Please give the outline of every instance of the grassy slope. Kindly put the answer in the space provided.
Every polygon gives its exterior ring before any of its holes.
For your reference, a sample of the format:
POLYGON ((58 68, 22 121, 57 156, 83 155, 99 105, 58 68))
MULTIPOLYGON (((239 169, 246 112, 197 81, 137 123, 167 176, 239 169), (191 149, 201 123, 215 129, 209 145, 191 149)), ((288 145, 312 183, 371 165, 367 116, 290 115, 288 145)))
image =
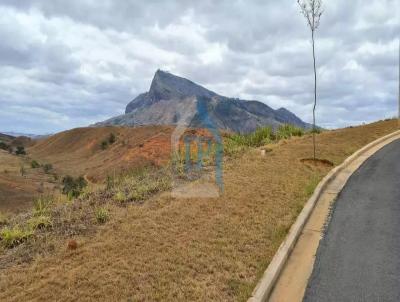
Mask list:
POLYGON ((22 211, 31 205, 33 196, 45 191, 53 191, 55 186, 54 179, 51 175, 46 175, 41 168, 36 169, 32 169, 30 165, 30 160, 23 157, 10 154, 6 151, 0 149, 0 212, 10 212, 14 213, 22 211), (20 170, 22 165, 25 170, 25 175, 22 177, 20 170))
POLYGON ((102 180, 106 175, 114 170, 118 171, 125 168, 151 163, 157 164, 169 160, 170 140, 173 127, 151 126, 137 128, 117 127, 83 128, 79 128, 59 133, 39 142, 27 150, 32 158, 52 163, 59 175, 64 175, 69 174, 73 176, 85 175, 92 181, 102 180), (108 147, 104 150, 101 149, 101 142, 107 139, 112 132, 116 137, 116 142, 108 147))
MULTIPOLYGON (((302 138, 282 142, 264 157, 254 150, 226 163, 224 172, 225 192, 221 198, 210 200, 205 199, 175 200, 166 194, 157 197, 141 206, 131 206, 127 208, 116 208, 110 222, 99 230, 93 238, 79 238, 80 248, 75 251, 66 251, 64 242, 60 242, 53 255, 37 259, 29 265, 5 269, 0 274, 0 301, 41 301, 45 300, 80 301, 100 300, 105 301, 144 301, 233 301, 246 299, 271 259, 316 183, 330 168, 326 167, 312 168, 301 163, 300 159, 311 156, 311 136, 302 138)), ((397 126, 397 121, 387 121, 364 126, 328 132, 318 135, 317 139, 319 156, 338 164, 355 151, 375 139, 395 130, 397 126)))

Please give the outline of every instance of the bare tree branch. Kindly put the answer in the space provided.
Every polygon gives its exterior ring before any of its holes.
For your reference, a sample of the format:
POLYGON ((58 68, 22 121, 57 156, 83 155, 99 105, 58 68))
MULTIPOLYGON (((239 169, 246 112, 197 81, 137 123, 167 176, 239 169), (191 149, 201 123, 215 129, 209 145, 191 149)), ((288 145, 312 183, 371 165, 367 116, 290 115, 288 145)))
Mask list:
POLYGON ((301 9, 301 13, 303 14, 307 21, 309 27, 311 31, 312 43, 313 64, 314 70, 314 94, 313 117, 313 151, 314 161, 316 158, 316 140, 315 136, 316 130, 316 123, 315 114, 317 102, 317 76, 316 69, 315 46, 315 38, 314 34, 320 23, 320 19, 323 12, 322 7, 322 0, 297 0, 298 3, 301 9))

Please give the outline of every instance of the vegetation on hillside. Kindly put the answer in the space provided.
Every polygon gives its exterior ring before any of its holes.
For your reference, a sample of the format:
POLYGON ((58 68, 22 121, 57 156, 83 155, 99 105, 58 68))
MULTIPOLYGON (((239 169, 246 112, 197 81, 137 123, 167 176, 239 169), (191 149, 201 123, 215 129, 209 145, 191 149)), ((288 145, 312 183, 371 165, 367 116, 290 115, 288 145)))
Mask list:
POLYGON ((116 141, 116 137, 114 133, 110 133, 110 134, 107 139, 106 139, 101 142, 101 149, 103 150, 107 149, 108 146, 114 144, 116 141))
POLYGON ((16 155, 26 155, 25 147, 23 146, 17 146, 17 148, 15 152, 16 155))
POLYGON ((291 125, 287 124, 283 124, 278 127, 274 132, 271 127, 265 127, 259 128, 255 131, 251 133, 247 134, 232 134, 227 136, 224 141, 224 150, 225 154, 229 156, 244 150, 245 148, 252 147, 260 147, 270 143, 277 142, 282 139, 288 139, 294 136, 302 136, 307 133, 304 129, 291 125))
POLYGON ((82 175, 77 178, 74 178, 68 175, 63 178, 62 183, 63 187, 62 189, 62 193, 68 196, 69 200, 77 197, 82 193, 83 189, 87 186, 87 182, 82 175))
POLYGON ((12 151, 12 147, 8 144, 2 141, 0 141, 0 149, 7 151, 11 153, 12 151))
MULTIPOLYGON (((305 132, 304 138, 286 141, 277 145, 265 156, 260 156, 260 152, 244 152, 234 160, 228 160, 224 172, 225 193, 216 199, 176 199, 166 194, 157 195, 151 202, 142 202, 171 185, 168 169, 151 168, 128 171, 121 175, 110 175, 103 185, 89 184, 83 188, 78 197, 68 200, 65 195, 43 196, 43 200, 37 202, 30 213, 7 219, 0 233, 0 268, 7 277, 0 280, 0 300, 6 300, 10 296, 24 301, 34 297, 44 300, 65 299, 89 299, 94 291, 106 300, 124 299, 175 301, 181 298, 192 301, 246 301, 258 279, 285 237, 290 227, 318 182, 332 168, 327 166, 308 166, 300 160, 310 154, 312 137, 305 132), (69 284, 71 291, 67 291, 63 284, 50 282, 55 277, 83 281, 69 284), (104 286, 110 279, 118 280, 118 288, 104 286), (6 269, 14 263, 30 262, 34 259, 35 263, 6 269), (67 251, 71 240, 78 252, 67 251), (38 280, 42 280, 44 285, 40 287, 31 286, 38 280), (18 291, 18 287, 29 288, 27 292, 18 291), (34 257, 39 253, 45 257, 34 257), (108 227, 98 227, 104 223, 108 227), (135 288, 131 284, 141 284, 135 288), (209 280, 202 283, 196 280, 209 280)), ((322 133, 319 138, 322 154, 336 165, 360 147, 394 130, 397 126, 397 122, 387 122, 322 133)), ((239 144, 246 149, 259 145, 258 141, 267 137, 260 134, 248 140, 253 143, 239 144)), ((282 127, 280 138, 295 136, 294 131, 282 127)))

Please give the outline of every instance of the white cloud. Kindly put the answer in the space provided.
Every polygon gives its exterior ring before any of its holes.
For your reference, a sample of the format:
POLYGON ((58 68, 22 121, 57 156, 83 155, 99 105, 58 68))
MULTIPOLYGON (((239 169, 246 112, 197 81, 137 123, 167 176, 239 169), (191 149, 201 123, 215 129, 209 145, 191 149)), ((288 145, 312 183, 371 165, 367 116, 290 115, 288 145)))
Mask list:
MULTIPOLYGON (((138 94, 147 90, 155 70, 161 68, 193 80, 223 95, 260 100, 273 107, 286 107, 307 121, 311 121, 311 109, 313 82, 310 34, 295 2, 290 0, 274 1, 186 1, 182 0, 160 1, 84 1, 4 0, 0 5, 0 35, 2 39, 0 46, 0 131, 11 131, 18 127, 18 132, 52 132, 88 124, 123 112, 126 104, 138 94)), ((316 46, 319 81, 318 123, 323 126, 336 127, 371 121, 396 114, 398 81, 398 5, 396 0, 349 1, 348 0, 324 1, 325 10, 317 34, 316 46)))

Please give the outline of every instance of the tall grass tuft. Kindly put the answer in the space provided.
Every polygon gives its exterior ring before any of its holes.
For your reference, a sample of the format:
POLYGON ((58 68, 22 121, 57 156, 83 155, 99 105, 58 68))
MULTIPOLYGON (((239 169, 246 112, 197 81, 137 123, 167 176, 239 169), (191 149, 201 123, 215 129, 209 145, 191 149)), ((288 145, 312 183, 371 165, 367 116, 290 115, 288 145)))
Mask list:
POLYGON ((50 210, 50 206, 54 203, 54 199, 53 196, 49 195, 40 195, 34 202, 34 216, 46 216, 48 215, 50 210))
POLYGON ((243 150, 248 147, 259 147, 267 144, 272 142, 275 138, 275 134, 273 132, 271 127, 262 127, 257 129, 253 132, 248 134, 234 134, 227 136, 224 140, 224 151, 227 155, 231 155, 239 152, 243 150))
POLYGON ((109 213, 107 209, 103 208, 98 208, 97 210, 96 208, 95 214, 96 220, 99 224, 103 224, 108 221, 109 217, 109 213))
POLYGON ((278 126, 277 133, 276 132, 277 139, 286 139, 290 138, 294 136, 303 136, 305 132, 304 131, 302 128, 298 127, 289 124, 286 124, 278 126))

